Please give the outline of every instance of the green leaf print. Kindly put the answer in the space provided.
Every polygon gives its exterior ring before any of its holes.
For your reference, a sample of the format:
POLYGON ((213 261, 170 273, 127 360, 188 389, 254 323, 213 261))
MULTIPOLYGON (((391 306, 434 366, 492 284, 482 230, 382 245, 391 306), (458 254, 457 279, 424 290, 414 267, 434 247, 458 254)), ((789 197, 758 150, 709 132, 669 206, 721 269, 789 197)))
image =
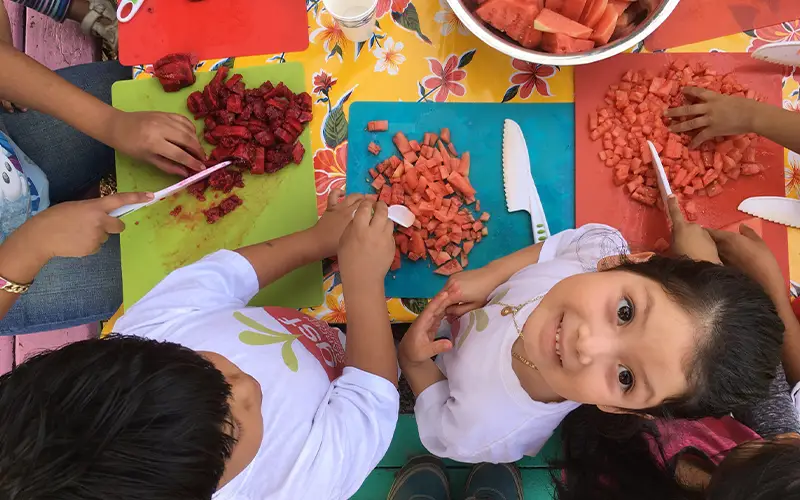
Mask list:
POLYGON ((476 321, 476 331, 480 332, 484 331, 488 326, 489 319, 487 314, 484 309, 480 309, 475 311, 476 321))
POLYGON ((338 145, 347 140, 348 124, 342 105, 340 104, 333 108, 325 119, 323 129, 323 136, 326 146, 334 150, 338 145))
POLYGON ((469 319, 467 327, 464 332, 459 335, 457 341, 457 348, 460 348, 471 332, 475 324, 475 315, 474 311, 469 313, 469 319))
POLYGON ((284 362, 289 369, 294 372, 298 372, 299 365, 298 360, 292 349, 292 342, 285 342, 282 348, 281 352, 284 362))
POLYGON ((510 290, 511 289, 504 289, 496 294, 489 303, 488 305, 496 305, 504 299, 507 294, 510 290))
POLYGON ((290 337, 294 338, 294 336, 287 334, 282 333, 268 328, 262 325, 256 321, 237 311, 233 315, 236 320, 242 323, 246 326, 250 328, 269 335, 276 336, 290 337))
POLYGON ((258 346, 269 345, 284 342, 290 342, 296 338, 290 334, 288 340, 286 335, 267 335, 251 331, 244 331, 239 334, 240 341, 247 345, 258 346))

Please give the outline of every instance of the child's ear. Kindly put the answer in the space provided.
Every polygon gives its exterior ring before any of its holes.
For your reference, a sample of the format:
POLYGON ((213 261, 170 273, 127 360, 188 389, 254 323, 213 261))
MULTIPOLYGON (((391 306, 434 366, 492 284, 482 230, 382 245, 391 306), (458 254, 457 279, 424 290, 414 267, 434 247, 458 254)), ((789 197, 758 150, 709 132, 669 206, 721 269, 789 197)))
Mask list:
POLYGON ((598 261, 597 266, 597 271, 600 272, 611 270, 624 264, 631 263, 637 264, 638 263, 643 263, 648 261, 656 255, 652 252, 639 252, 639 253, 615 255, 605 257, 598 261))
POLYGON ((604 412, 614 414, 628 414, 635 415, 648 420, 654 420, 655 417, 649 414, 636 412, 631 410, 619 408, 614 406, 598 405, 597 404, 597 408, 604 412))

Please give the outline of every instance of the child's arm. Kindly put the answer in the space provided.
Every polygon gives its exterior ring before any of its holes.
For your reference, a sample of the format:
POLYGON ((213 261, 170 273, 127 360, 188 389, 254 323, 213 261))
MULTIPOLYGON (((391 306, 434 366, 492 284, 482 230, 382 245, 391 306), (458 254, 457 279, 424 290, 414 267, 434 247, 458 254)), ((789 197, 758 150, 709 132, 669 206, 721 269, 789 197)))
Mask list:
POLYGON ((0 1, 0 43, 11 45, 13 44, 10 21, 7 11, 5 7, 4 2, 0 1))
POLYGON ((190 170, 196 171, 204 168, 201 160, 205 155, 197 138, 194 124, 184 116, 170 113, 150 112, 127 113, 117 110, 68 82, 53 72, 7 44, 0 43, 0 65, 11 78, 0 78, 0 99, 8 100, 20 106, 31 108, 64 121, 82 132, 128 155, 152 164, 165 172, 186 176, 190 170))
POLYGON ((723 95, 709 90, 693 87, 684 87, 684 94, 699 101, 695 104, 669 109, 665 114, 670 117, 696 117, 681 123, 675 122, 669 129, 674 132, 687 132, 701 129, 691 143, 693 149, 708 140, 718 136, 735 135, 753 132, 769 139, 793 151, 800 151, 800 113, 788 111, 778 107, 741 97, 723 95))
POLYGON ((452 317, 459 317, 472 310, 480 308, 486 305, 489 294, 516 273, 527 266, 537 263, 544 243, 538 243, 496 260, 479 269, 461 272, 450 277, 443 290, 450 292, 451 296, 456 295, 461 298, 461 302, 454 304, 447 309, 447 314, 452 317))
MULTIPOLYGON (((395 245, 393 237, 393 223, 388 218, 388 207, 382 202, 375 203, 365 199, 360 204, 352 221, 342 235, 338 253, 339 265, 348 319, 346 354, 348 365, 379 376, 397 385, 397 358, 385 300, 384 281, 395 254, 395 245)), ((348 214, 352 214, 352 209, 348 209, 348 214)))
POLYGON ((738 268, 760 283, 775 304, 778 313, 785 326, 784 342, 782 352, 782 361, 788 382, 792 387, 800 381, 800 325, 792 309, 784 278, 776 260, 764 241, 749 226, 741 225, 739 234, 726 231, 708 230, 716 243, 723 262, 738 268))
POLYGON ((435 296, 422 313, 414 322, 404 336, 400 343, 398 356, 401 369, 407 380, 414 394, 418 396, 429 387, 438 382, 447 380, 432 359, 437 355, 450 350, 453 346, 452 342, 447 339, 435 340, 435 336, 449 305, 454 303, 459 297, 446 289, 435 296))
MULTIPOLYGON (((52 257, 81 257, 97 252, 102 244, 108 239, 108 234, 117 234, 123 231, 125 226, 119 219, 109 216, 108 212, 127 204, 145 202, 152 199, 152 195, 143 193, 122 193, 107 197, 83 201, 61 203, 45 210, 27 221, 9 236, 0 247, 0 276, 19 284, 27 284, 33 282, 38 273, 52 257)), ((20 295, 0 290, 0 319, 6 315, 20 295)))

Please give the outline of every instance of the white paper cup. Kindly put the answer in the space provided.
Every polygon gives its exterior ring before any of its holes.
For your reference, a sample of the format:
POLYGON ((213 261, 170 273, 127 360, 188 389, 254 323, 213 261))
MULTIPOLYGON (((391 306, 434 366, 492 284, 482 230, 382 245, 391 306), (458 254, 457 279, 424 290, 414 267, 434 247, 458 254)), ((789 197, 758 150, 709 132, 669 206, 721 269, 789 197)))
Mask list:
POLYGON ((350 40, 354 42, 363 42, 368 40, 374 32, 376 19, 376 11, 378 0, 322 0, 326 9, 339 24, 345 36, 350 40))

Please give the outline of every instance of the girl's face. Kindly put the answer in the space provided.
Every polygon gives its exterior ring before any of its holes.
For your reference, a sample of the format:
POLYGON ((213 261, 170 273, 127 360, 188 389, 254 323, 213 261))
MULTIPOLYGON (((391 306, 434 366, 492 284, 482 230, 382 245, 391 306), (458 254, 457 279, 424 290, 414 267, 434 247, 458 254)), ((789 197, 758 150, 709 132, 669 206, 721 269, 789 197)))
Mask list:
POLYGON ((595 404, 605 411, 636 410, 658 406, 666 399, 684 395, 690 388, 685 375, 687 364, 691 363, 698 338, 694 319, 667 296, 659 284, 647 278, 626 271, 608 271, 576 275, 560 282, 547 293, 524 326, 524 341, 525 351, 551 389, 566 399, 586 404, 595 404))

